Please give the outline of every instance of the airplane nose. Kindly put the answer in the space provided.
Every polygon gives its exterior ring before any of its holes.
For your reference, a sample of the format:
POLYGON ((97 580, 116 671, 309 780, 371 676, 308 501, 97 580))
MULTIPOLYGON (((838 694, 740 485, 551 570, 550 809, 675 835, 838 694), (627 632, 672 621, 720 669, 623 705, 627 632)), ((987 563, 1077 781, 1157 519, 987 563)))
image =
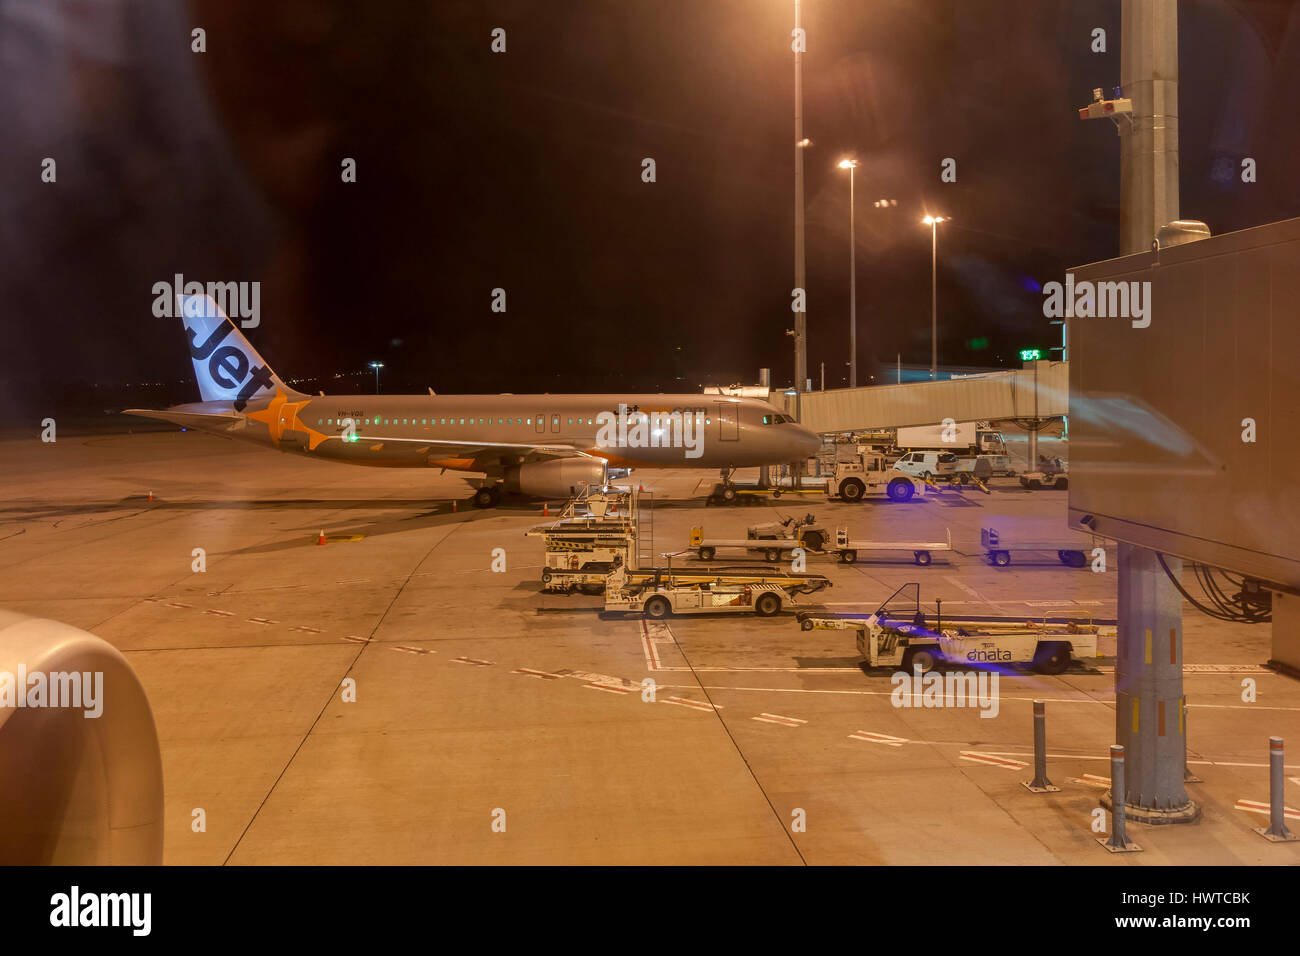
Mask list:
POLYGON ((812 457, 818 454, 821 448, 822 442, 820 437, 804 428, 799 427, 798 446, 801 458, 807 458, 812 457))

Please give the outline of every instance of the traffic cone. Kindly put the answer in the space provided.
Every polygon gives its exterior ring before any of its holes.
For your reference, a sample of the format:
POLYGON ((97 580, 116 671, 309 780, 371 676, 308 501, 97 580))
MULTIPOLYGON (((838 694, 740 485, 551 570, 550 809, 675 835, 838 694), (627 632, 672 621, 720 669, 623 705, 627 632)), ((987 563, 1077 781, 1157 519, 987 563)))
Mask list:
POLYGON ((644 494, 645 492, 644 486, 643 483, 639 485, 639 493, 644 494))
POLYGON ((542 516, 549 516, 549 509, 548 502, 544 501, 543 505, 542 516))
POLYGON ((154 497, 151 490, 148 493, 148 499, 149 503, 154 501, 154 497))
POLYGON ((457 514, 458 510, 458 502, 453 499, 452 506, 452 512, 457 514))
POLYGON ((326 537, 323 528, 320 532, 317 543, 318 546, 324 546, 326 543, 326 537))

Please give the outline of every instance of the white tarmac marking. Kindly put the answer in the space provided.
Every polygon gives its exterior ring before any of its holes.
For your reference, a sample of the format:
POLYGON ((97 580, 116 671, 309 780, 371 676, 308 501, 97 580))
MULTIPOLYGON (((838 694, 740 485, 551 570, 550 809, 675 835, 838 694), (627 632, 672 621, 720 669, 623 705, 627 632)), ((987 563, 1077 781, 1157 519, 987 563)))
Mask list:
POLYGON ((850 738, 893 747, 900 747, 909 742, 907 739, 883 734, 860 730, 852 734, 848 735, 850 738))
POLYGON ((373 641, 374 637, 365 638, 355 635, 348 635, 340 639, 347 641, 357 643, 369 643, 373 641))
POLYGON ((190 608, 194 607, 191 605, 182 603, 174 602, 167 602, 165 606, 184 609, 190 608))
POLYGON ((481 666, 489 666, 494 664, 495 662, 470 658, 463 656, 455 658, 451 661, 481 666))
POLYGON ((262 618, 249 618, 245 621, 252 623, 256 623, 264 625, 272 625, 280 623, 274 620, 262 618))
POLYGON ((391 645, 392 650, 408 653, 419 654, 423 654, 436 653, 429 649, 407 645, 391 645))
POLYGON ((214 615, 228 617, 233 616, 233 612, 215 609, 206 609, 203 613, 214 615))
MULTIPOLYGON (((1236 804, 1235 809, 1267 815, 1271 815, 1271 805, 1268 803, 1239 799, 1236 804)), ((1300 811, 1289 807, 1284 807, 1284 817, 1294 819, 1300 820, 1300 811)))
POLYGON ((1021 770, 1027 768, 1028 764, 1020 761, 1003 758, 989 753, 970 751, 960 751, 959 755, 961 759, 1000 767, 1012 770, 1021 770))
POLYGON ((290 631, 299 631, 318 634, 323 632, 323 630, 304 625, 296 625, 289 628, 290 631))
POLYGON ((721 709, 721 705, 715 706, 702 702, 676 697, 665 697, 660 699, 661 702, 674 704, 684 706, 698 710, 710 712, 721 709))
POLYGON ((975 589, 969 586, 955 576, 945 576, 944 580, 948 581, 973 598, 991 607, 1000 614, 1005 614, 1005 610, 996 603, 987 598, 975 589))
POLYGON ((806 720, 768 713, 762 713, 751 718, 752 720, 794 727, 805 725, 807 722, 806 720))
POLYGON ((620 695, 625 694, 632 693, 632 689, 628 688, 596 683, 585 683, 583 686, 588 689, 596 690, 620 695))
POLYGON ((518 668, 511 671, 511 673, 543 680, 556 680, 560 679, 560 675, 550 673, 527 668, 518 668))

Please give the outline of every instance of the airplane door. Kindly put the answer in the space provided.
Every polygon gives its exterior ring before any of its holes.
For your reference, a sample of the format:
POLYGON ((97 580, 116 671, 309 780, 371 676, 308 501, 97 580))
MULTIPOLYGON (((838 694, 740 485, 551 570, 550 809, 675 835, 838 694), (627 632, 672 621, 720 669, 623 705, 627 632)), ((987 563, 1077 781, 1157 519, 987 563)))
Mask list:
POLYGON ((539 413, 536 417, 536 433, 544 433, 546 425, 545 423, 546 417, 545 413, 539 413))
POLYGON ((719 430, 718 435, 721 441, 735 441, 739 439, 739 405, 727 402, 715 402, 715 417, 718 423, 719 430))

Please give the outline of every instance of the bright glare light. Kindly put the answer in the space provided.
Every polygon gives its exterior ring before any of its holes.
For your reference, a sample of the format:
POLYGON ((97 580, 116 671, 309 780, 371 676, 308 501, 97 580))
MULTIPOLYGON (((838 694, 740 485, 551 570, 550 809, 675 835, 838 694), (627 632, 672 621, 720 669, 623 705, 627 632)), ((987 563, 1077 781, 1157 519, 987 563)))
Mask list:
POLYGON ((858 165, 858 161, 851 159, 844 159, 837 165, 842 169, 849 169, 854 168, 858 165))
POLYGON ((377 362, 371 362, 369 367, 376 369, 384 367, 383 363, 377 362))
POLYGON ((797 147, 805 148, 811 145, 812 141, 808 138, 804 138, 799 141, 796 144, 797 147))

